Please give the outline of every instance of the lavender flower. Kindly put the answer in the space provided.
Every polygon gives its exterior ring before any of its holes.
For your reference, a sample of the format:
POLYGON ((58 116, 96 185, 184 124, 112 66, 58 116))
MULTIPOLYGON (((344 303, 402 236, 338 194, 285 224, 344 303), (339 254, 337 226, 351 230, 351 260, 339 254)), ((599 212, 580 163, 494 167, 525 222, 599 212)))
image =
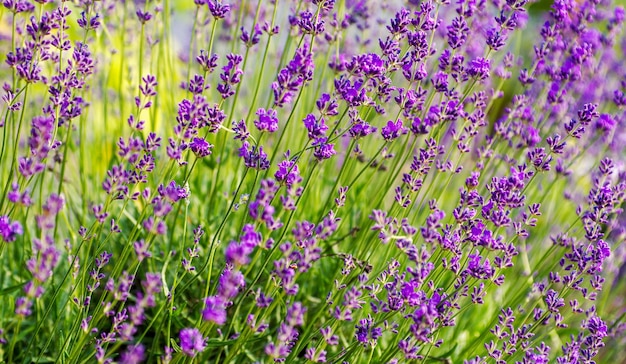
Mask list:
POLYGON ((239 156, 243 158, 245 165, 250 168, 262 170, 265 170, 269 168, 269 162, 267 154, 263 151, 263 147, 252 146, 245 140, 239 150, 239 156))
POLYGON ((217 87, 218 92, 219 92, 224 100, 235 94, 234 86, 241 82, 241 77, 243 74, 243 70, 238 67, 243 60, 242 56, 235 54, 227 55, 228 64, 222 68, 222 72, 220 75, 221 83, 217 87))
POLYGON ((203 158, 209 156, 212 152, 213 145, 209 143, 204 139, 195 137, 189 145, 191 151, 199 158, 203 158))
POLYGON ((227 316, 225 304, 224 300, 218 296, 212 296, 205 299, 205 307, 202 311, 202 316, 205 321, 211 321, 218 325, 222 325, 226 322, 227 316))
POLYGON ((274 95, 274 106, 281 108, 287 103, 291 102, 294 93, 300 89, 303 85, 312 80, 314 65, 312 59, 312 55, 308 50, 308 44, 297 49, 292 60, 290 60, 286 67, 280 70, 277 76, 277 80, 271 84, 274 95))
POLYGON ((199 330, 194 328, 185 328, 179 332, 180 345, 184 354, 191 357, 195 357, 199 353, 204 352, 206 345, 206 340, 202 336, 199 330))
POLYGON ((7 216, 0 216, 0 234, 5 242, 12 242, 16 240, 17 236, 23 234, 23 228, 21 224, 17 221, 10 221, 7 216))
POLYGON ((619 309, 624 290, 626 170, 626 67, 623 62, 625 9, 608 1, 556 0, 546 9, 533 9, 527 0, 438 2, 431 0, 397 2, 310 0, 291 7, 280 1, 257 1, 255 6, 220 0, 197 0, 181 18, 190 20, 182 49, 165 36, 176 21, 163 4, 118 2, 1 0, 8 19, 0 37, 7 55, 0 74, 4 107, 0 123, 0 296, 9 309, 0 319, 0 361, 21 362, 53 357, 75 362, 121 363, 195 361, 338 362, 583 363, 624 361, 624 330, 619 309), (49 337, 45 344, 27 338, 49 337))
POLYGON ((271 133, 278 130, 278 120, 277 113, 274 109, 266 110, 262 108, 257 111, 258 119, 254 122, 256 127, 261 131, 267 131, 271 133))
POLYGON ((212 16, 217 19, 223 18, 229 13, 231 8, 229 4, 224 4, 219 0, 206 0, 206 3, 212 16))
POLYGON ((402 134, 406 133, 406 129, 404 128, 401 120, 397 120, 396 122, 388 121, 387 125, 381 129, 381 134, 386 141, 391 141, 397 138, 402 134))

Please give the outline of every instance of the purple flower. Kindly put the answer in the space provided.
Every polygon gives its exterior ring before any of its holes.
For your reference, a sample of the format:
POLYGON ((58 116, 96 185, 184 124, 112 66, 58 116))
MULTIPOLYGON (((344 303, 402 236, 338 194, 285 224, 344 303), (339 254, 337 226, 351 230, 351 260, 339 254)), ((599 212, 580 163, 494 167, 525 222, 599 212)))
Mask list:
POLYGON ((452 24, 447 27, 448 34, 448 44, 452 49, 456 49, 462 46, 465 42, 469 33, 470 35, 470 30, 464 16, 458 16, 452 20, 452 24))
POLYGON ((264 222, 269 229, 274 230, 282 226, 282 224, 273 216, 275 209, 271 204, 280 186, 277 184, 275 180, 267 178, 261 181, 261 186, 259 189, 254 201, 250 202, 249 207, 249 215, 255 220, 260 220, 264 222))
POLYGON ((366 345, 370 344, 370 345, 374 346, 376 342, 382 335, 382 327, 374 327, 374 321, 370 315, 368 317, 359 321, 359 324, 355 325, 356 329, 355 336, 359 342, 366 345))
POLYGON ((323 137, 315 140, 316 141, 312 144, 315 148, 313 155, 319 161, 331 158, 331 157, 337 153, 334 149, 334 144, 327 143, 327 138, 323 137))
POLYGON ((310 347, 306 349, 305 354, 305 359, 309 360, 310 361, 320 363, 325 363, 327 359, 326 356, 326 351, 324 350, 320 350, 319 353, 316 353, 316 349, 312 347, 310 347))
POLYGON ((481 81, 489 77, 490 68, 490 64, 489 60, 481 57, 480 57, 471 61, 468 67, 468 75, 480 81, 481 81))
POLYGON ((23 230, 22 225, 17 221, 10 221, 8 216, 0 216, 0 235, 5 242, 14 242, 18 235, 23 235, 23 230))
POLYGON ((302 179, 300 175, 298 166, 294 160, 290 160, 289 157, 290 154, 288 150, 285 154, 286 159, 278 163, 278 170, 276 171, 274 176, 277 182, 282 183, 289 187, 295 183, 299 183, 302 179))
POLYGON ((189 84, 187 88, 191 93, 195 95, 200 94, 206 89, 210 86, 208 85, 205 86, 205 79, 201 76, 196 74, 196 75, 189 80, 189 84))
POLYGON ((278 122, 277 111, 272 109, 267 110, 260 108, 256 113, 258 119, 254 121, 255 126, 261 131, 267 131, 271 133, 278 130, 278 122))
POLYGON ((56 216, 64 206, 65 200, 63 197, 55 194, 51 194, 48 198, 45 204, 44 203, 42 214, 36 216, 37 225, 41 229, 50 229, 54 228, 55 224, 55 218, 56 216))
POLYGON ((152 16, 148 11, 145 12, 139 9, 136 12, 136 14, 139 20, 142 24, 144 24, 150 20, 151 20, 152 16))
POLYGON ((369 53, 355 56, 347 63, 346 68, 351 74, 361 75, 367 78, 374 78, 382 76, 386 70, 383 60, 375 53, 369 53))
POLYGON ((197 328, 186 328, 181 330, 179 334, 180 344, 183 353, 188 356, 193 357, 197 354, 205 350, 206 345, 206 341, 205 339, 197 328))
POLYGON ((285 322, 292 327, 299 326, 304 326, 304 315, 307 311, 305 306, 303 306, 301 302, 296 302, 291 305, 287 307, 287 311, 286 315, 285 322))
POLYGON ((227 266, 222 273, 219 278, 218 285, 218 295, 224 299, 229 300, 237 296, 237 295, 245 286, 245 280, 243 274, 239 271, 227 266))
POLYGON ((315 139, 319 138, 324 137, 325 133, 328 129, 328 127, 325 123, 324 119, 320 117, 319 119, 312 114, 308 114, 303 120, 304 125, 308 132, 308 139, 315 139))
POLYGON ((557 291, 551 289, 547 293, 545 297, 545 301, 547 306, 548 311, 555 312, 553 313, 557 313, 559 312, 559 308, 563 307, 565 305, 564 300, 564 299, 559 297, 559 295, 557 291))
POLYGON ((159 195, 173 203, 175 203, 182 199, 189 197, 189 191, 185 188, 181 186, 177 185, 175 181, 171 181, 167 186, 162 185, 162 184, 158 187, 157 191, 159 195))
POLYGON ((35 9, 34 5, 31 4, 30 1, 24 0, 4 0, 3 5, 13 13, 30 12, 34 10, 35 9))
POLYGON ((586 327, 590 332, 592 335, 601 338, 603 338, 607 336, 607 326, 605 322, 599 317, 597 316, 592 316, 586 323, 586 327))
POLYGON ((137 256, 137 260, 141 262, 147 258, 151 257, 151 253, 148 250, 149 246, 150 245, 146 244, 145 240, 141 239, 142 240, 136 241, 133 245, 134 249, 137 256))
POLYGON ((477 254, 469 254, 469 261, 466 272, 470 275, 475 278, 484 279, 488 279, 492 278, 495 273, 494 269, 491 265, 488 259, 486 259, 481 263, 482 258, 477 254))
POLYGON ((121 354, 120 359, 120 364, 137 364, 142 363, 145 359, 145 349, 143 345, 139 344, 140 345, 131 345, 121 354))
POLYGON ((338 114, 338 107, 337 100, 333 98, 328 94, 324 92, 316 102, 316 105, 321 115, 329 116, 333 116, 338 114))
POLYGON ((387 141, 392 141, 400 136, 400 134, 404 134, 408 131, 403 126, 402 120, 398 120, 395 122, 389 120, 386 126, 381 129, 381 134, 383 138, 387 141))
POLYGON ((239 150, 239 156, 243 158, 245 166, 251 168, 260 170, 264 170, 268 169, 270 164, 267 154, 263 151, 263 147, 252 146, 246 141, 244 141, 241 148, 239 150))
POLYGON ((324 32, 324 20, 317 20, 315 14, 308 10, 304 10, 306 11, 301 12, 299 18, 295 19, 303 33, 315 35, 316 34, 320 34, 324 32))
POLYGON ((218 84, 217 89, 221 95, 224 100, 231 96, 235 94, 234 86, 235 86, 241 81, 241 77, 243 74, 243 70, 239 68, 239 64, 243 61, 243 56, 236 54, 230 54, 226 56, 228 61, 227 65, 222 68, 222 73, 220 74, 220 78, 222 82, 218 84))
POLYGON ((223 325, 226 321, 227 317, 226 308, 226 301, 222 297, 218 296, 210 296, 205 299, 205 307, 202 311, 203 320, 207 321, 211 321, 218 325, 223 325))
POLYGON ((377 131, 377 129, 366 122, 362 120, 360 120, 353 124, 349 130, 349 133, 351 137, 355 139, 359 139, 373 133, 377 131))
POLYGON ((203 158, 211 154, 212 152, 213 145, 209 143, 203 138, 194 137, 194 138, 189 145, 191 151, 195 154, 197 158, 203 158))
POLYGON ((444 93, 448 91, 448 74, 440 71, 435 74, 431 80, 431 82, 436 90, 444 93))
POLYGON ((257 24, 256 24, 251 34, 243 27, 241 27, 241 31, 242 33, 240 37, 240 40, 248 47, 255 45, 260 41, 260 37, 262 33, 261 27, 257 24))
POLYGON ((313 76, 314 62, 308 44, 304 44, 303 46, 297 49, 293 57, 287 65, 287 66, 279 71, 276 81, 273 82, 271 86, 274 94, 274 106, 278 107, 282 107, 286 104, 291 102, 294 93, 298 91, 303 85, 312 80, 313 76))
POLYGON ((241 121, 233 121, 232 126, 233 132, 234 130, 235 135, 234 139, 243 141, 247 140, 250 136, 250 134, 247 128, 246 124, 244 120, 239 120, 241 121))
POLYGON ((219 0, 207 0, 207 4, 210 12, 213 17, 217 19, 223 18, 229 13, 231 8, 229 4, 224 4, 219 0))
POLYGON ((196 60, 202 68, 207 74, 212 73, 215 68, 217 68, 217 65, 218 55, 214 53, 210 55, 208 54, 206 50, 200 50, 200 55, 196 57, 196 60))
POLYGON ((334 80, 335 88, 341 96, 341 98, 347 102, 349 106, 357 107, 361 105, 366 102, 367 96, 363 81, 357 80, 352 82, 344 75, 342 75, 334 80))
POLYGON ((506 36, 503 32, 499 30, 494 27, 487 29, 486 34, 487 39, 486 40, 486 44, 492 49, 496 51, 502 49, 506 44, 506 36))
POLYGON ((241 266, 249 264, 249 255, 253 250, 254 246, 247 245, 245 244, 241 244, 236 241, 232 241, 227 247, 225 253, 225 258, 227 263, 232 264, 236 266, 241 266))
POLYGON ((589 103, 584 105, 582 109, 578 111, 578 119, 572 119, 567 123, 565 125, 565 129, 567 133, 575 138, 580 139, 589 124, 601 115, 597 111, 597 105, 589 103))
POLYGON ((269 307, 273 300, 272 298, 267 296, 259 289, 257 292, 256 305, 256 306, 260 308, 264 308, 269 307))
MULTIPOLYGON (((99 26, 100 28, 100 14, 96 14, 91 17, 92 18, 87 18, 86 14, 84 11, 80 13, 80 19, 77 20, 78 26, 86 30, 91 30, 98 29, 99 26)), ((146 23, 143 20, 142 23, 146 23)), ((141 22, 141 17, 140 20, 141 22)))
POLYGON ((615 127, 617 123, 615 119, 609 114, 601 114, 598 118, 596 122, 596 128, 600 131, 607 133, 613 130, 615 127))

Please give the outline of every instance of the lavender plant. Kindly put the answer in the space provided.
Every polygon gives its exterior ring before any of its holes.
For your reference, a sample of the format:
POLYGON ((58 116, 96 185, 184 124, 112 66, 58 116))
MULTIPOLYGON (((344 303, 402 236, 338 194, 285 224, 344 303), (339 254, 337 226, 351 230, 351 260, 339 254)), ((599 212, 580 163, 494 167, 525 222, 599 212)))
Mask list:
POLYGON ((608 0, 502 1, 463 0, 379 1, 312 0, 232 1, 2 0, 0 42, 3 51, 0 168, 0 362, 22 363, 240 363, 612 363, 626 361, 626 273, 626 82, 624 8, 608 0))

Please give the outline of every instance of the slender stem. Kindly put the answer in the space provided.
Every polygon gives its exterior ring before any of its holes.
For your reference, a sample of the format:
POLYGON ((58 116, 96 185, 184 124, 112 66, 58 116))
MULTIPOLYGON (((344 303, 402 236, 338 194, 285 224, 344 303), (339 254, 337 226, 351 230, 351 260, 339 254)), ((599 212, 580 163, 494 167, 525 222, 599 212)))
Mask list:
POLYGON ((15 331, 9 347, 8 350, 8 363, 12 363, 13 361, 13 355, 15 346, 18 340, 21 326, 23 320, 23 316, 20 315, 15 325, 15 331))

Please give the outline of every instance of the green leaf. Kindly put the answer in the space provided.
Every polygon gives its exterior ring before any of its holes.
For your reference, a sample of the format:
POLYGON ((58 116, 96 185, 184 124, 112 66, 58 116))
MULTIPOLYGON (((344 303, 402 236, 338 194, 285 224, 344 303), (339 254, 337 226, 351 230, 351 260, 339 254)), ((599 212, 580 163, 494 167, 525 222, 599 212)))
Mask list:
POLYGON ((15 285, 0 289, 0 296, 2 296, 7 295, 24 287, 28 281, 24 281, 26 282, 19 283, 15 285))

